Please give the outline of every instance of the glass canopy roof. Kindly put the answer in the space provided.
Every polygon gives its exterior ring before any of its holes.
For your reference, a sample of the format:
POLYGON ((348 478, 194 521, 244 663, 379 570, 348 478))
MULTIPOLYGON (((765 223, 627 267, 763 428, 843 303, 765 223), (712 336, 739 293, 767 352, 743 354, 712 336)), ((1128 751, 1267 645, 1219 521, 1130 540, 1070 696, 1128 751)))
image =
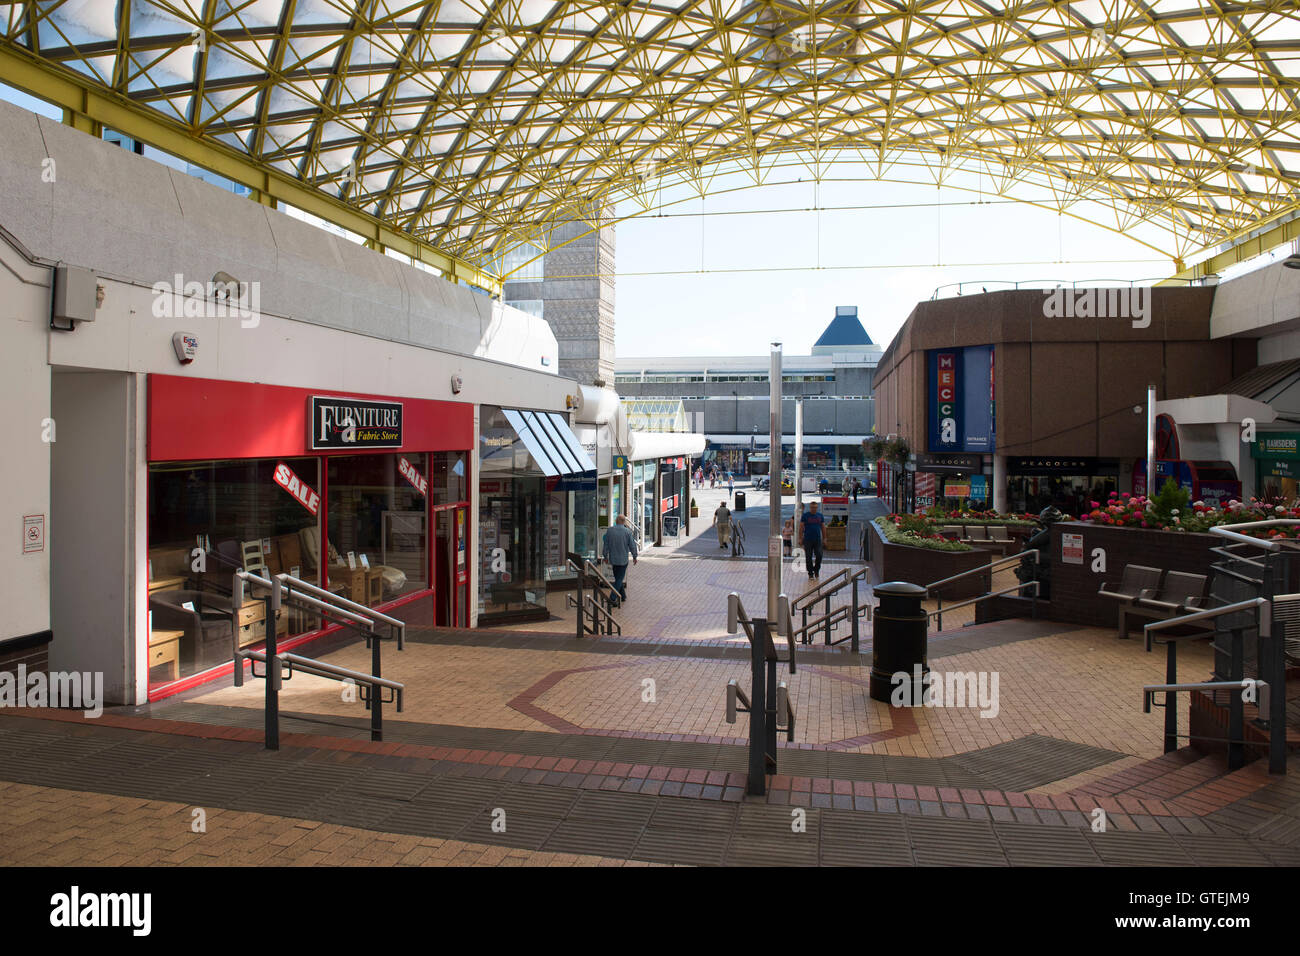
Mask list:
POLYGON ((553 227, 578 218, 599 224, 618 201, 642 199, 667 182, 706 192, 718 171, 746 171, 760 184, 775 167, 798 163, 813 180, 849 160, 881 177, 941 183, 950 172, 977 170, 1005 195, 1030 182, 1065 209, 1086 204, 1088 218, 1118 231, 1155 224, 1172 259, 1232 241, 1300 206, 1300 17, 1294 2, 1198 2, 1194 0, 1030 0, 1004 5, 966 0, 813 3, 656 0, 649 2, 409 2, 394 0, 46 0, 0 4, 0 43, 167 121, 202 141, 232 149, 443 250, 498 273, 506 251, 526 241, 545 246, 553 227))

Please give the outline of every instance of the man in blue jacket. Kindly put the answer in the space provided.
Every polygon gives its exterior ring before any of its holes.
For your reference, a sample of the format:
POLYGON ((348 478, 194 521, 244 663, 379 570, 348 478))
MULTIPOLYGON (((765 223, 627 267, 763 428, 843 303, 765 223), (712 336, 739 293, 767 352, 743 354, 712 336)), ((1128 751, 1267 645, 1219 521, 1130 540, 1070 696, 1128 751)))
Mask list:
POLYGON ((819 578, 823 554, 823 529, 825 522, 824 516, 819 513, 819 503, 813 500, 809 505, 809 510, 801 516, 802 536, 809 581, 819 578))
POLYGON ((638 552, 634 533, 631 528, 627 515, 619 515, 616 524, 607 530, 602 541, 603 558, 610 563, 613 571, 613 585, 619 596, 618 605, 626 600, 626 586, 625 582, 629 559, 635 565, 638 552))

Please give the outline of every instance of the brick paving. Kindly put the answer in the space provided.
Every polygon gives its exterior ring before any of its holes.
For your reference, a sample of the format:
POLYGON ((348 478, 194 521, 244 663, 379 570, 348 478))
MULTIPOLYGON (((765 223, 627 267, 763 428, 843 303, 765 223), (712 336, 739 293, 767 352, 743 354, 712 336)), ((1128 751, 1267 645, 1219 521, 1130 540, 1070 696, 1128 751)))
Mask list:
MULTIPOLYGON (((786 679, 800 716, 793 741, 782 740, 765 798, 746 797, 746 718, 728 725, 721 706, 727 679, 748 680, 748 646, 725 635, 724 594, 735 588, 761 605, 762 564, 663 552, 644 559, 633 578, 625 638, 574 639, 568 630, 411 630, 406 652, 385 646, 384 674, 407 683, 404 713, 386 709, 384 743, 369 742, 366 713, 329 681, 296 673, 282 692, 282 750, 261 748, 263 684, 219 682, 141 709, 112 708, 96 721, 65 711, 0 711, 0 862, 53 864, 611 865, 627 861, 684 864, 1147 864, 1300 863, 1300 757, 1286 777, 1269 777, 1262 762, 1229 773, 1220 758, 1185 750, 1162 755, 1162 715, 1142 715, 1140 686, 1163 679, 1163 657, 1101 629, 1025 620, 966 627, 956 618, 929 639, 932 670, 998 674, 997 714, 983 717, 977 707, 893 708, 869 699, 870 631, 863 630, 863 654, 817 645, 798 648, 799 671, 786 679), (195 835, 188 826, 195 807, 207 813, 208 833, 195 835), (495 811, 504 812, 505 832, 492 829, 495 811), (692 629, 670 625, 697 613, 692 629)), ((306 652, 346 667, 369 668, 363 645, 331 638, 306 652)), ((1183 647, 1180 673, 1194 679, 1212 667, 1206 644, 1183 647)), ((787 589, 802 576, 787 567, 787 589)))

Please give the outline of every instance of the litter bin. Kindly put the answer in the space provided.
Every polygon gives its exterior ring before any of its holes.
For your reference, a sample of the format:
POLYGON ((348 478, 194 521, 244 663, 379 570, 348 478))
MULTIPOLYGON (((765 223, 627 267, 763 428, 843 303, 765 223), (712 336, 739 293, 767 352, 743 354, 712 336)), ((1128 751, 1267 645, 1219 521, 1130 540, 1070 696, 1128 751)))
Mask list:
POLYGON ((734 510, 738 512, 746 510, 746 493, 742 491, 737 491, 734 495, 734 510))
POLYGON ((873 615, 873 660, 869 681, 869 696, 874 700, 890 703, 896 686, 893 676, 900 672, 908 674, 911 682, 910 696, 904 694, 903 701, 915 706, 922 705, 926 677, 928 673, 927 650, 928 618, 922 605, 927 589, 907 582, 887 582, 873 588, 873 592, 879 599, 879 605, 873 615))

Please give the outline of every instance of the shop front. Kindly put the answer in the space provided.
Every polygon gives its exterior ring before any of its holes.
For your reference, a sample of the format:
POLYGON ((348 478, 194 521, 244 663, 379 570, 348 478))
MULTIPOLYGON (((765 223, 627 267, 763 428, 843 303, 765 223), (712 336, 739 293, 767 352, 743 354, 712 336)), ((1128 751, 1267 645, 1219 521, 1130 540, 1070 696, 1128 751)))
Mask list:
POLYGON ((985 470, 988 466, 985 455, 962 453, 922 453, 917 455, 914 494, 914 509, 919 512, 935 506, 951 510, 988 508, 989 484, 985 470))
POLYGON ((1009 456, 1007 460, 1007 498, 1010 511, 1025 513, 1037 513, 1048 507, 1054 507, 1068 515, 1077 516, 1090 510, 1090 501, 1105 502, 1118 485, 1120 467, 1118 459, 1048 456, 1019 457, 1009 456))
POLYGON ((1300 497, 1300 432, 1273 432, 1259 435, 1251 446, 1251 456, 1255 463, 1257 496, 1261 500, 1273 504, 1291 505, 1300 497))
POLYGON ((564 419, 559 414, 485 406, 480 408, 479 537, 479 581, 478 614, 480 623, 546 619, 549 615, 547 600, 548 582, 567 578, 566 555, 571 551, 587 554, 594 543, 590 515, 570 506, 570 500, 584 500, 596 486, 596 467, 564 419))
POLYGON ((154 700, 229 671, 233 655, 232 626, 243 649, 261 644, 272 626, 284 650, 323 631, 319 616, 287 607, 275 621, 266 621, 264 603, 250 598, 238 609, 231 605, 232 573, 240 568, 266 577, 286 572, 353 601, 389 612, 412 604, 410 612, 436 624, 465 626, 468 618, 468 468, 473 426, 472 405, 450 402, 158 375, 147 377, 149 696, 154 700), (416 604, 427 601, 428 616, 416 604))

